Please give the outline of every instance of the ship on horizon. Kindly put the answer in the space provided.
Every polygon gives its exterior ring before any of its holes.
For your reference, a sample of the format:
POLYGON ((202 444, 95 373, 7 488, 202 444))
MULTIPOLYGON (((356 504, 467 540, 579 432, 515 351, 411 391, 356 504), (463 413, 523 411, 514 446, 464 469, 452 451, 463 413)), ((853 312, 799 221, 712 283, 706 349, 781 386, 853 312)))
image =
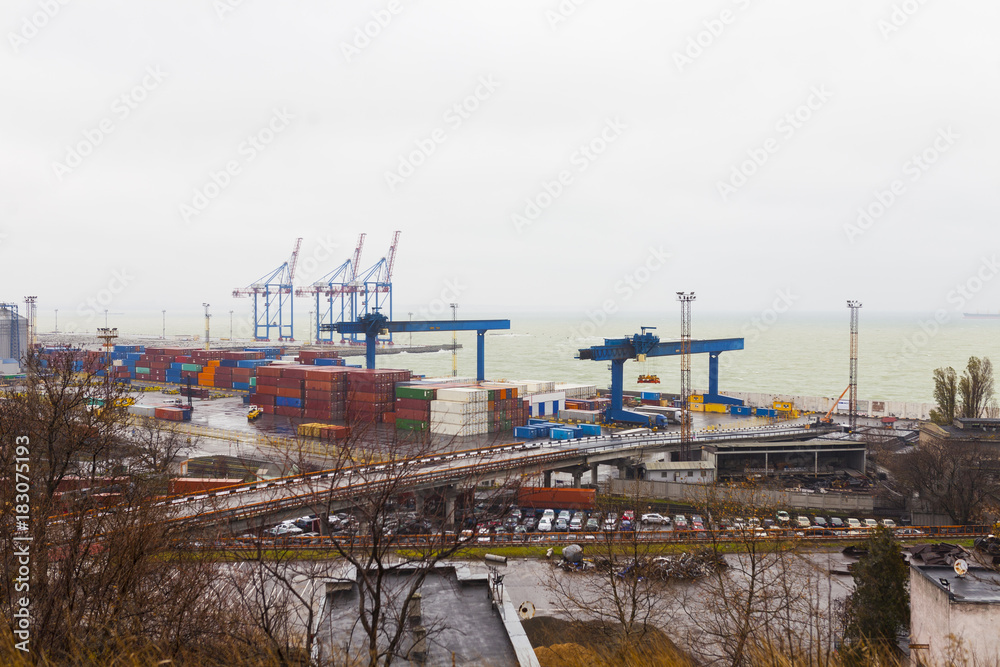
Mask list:
POLYGON ((963 317, 967 319, 1000 319, 1000 311, 996 312, 974 313, 963 313, 963 317))

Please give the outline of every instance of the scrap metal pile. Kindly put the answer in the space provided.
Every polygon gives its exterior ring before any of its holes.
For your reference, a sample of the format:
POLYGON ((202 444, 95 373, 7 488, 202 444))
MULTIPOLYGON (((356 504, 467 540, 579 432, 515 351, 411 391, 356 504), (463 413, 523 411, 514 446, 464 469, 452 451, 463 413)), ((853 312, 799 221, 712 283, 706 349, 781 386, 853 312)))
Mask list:
MULTIPOLYGON (((728 567, 723 555, 711 549, 702 549, 692 553, 683 553, 679 555, 638 558, 630 561, 601 558, 593 560, 593 569, 603 574, 613 573, 617 576, 624 578, 637 577, 664 580, 692 580, 710 575, 728 567)), ((589 569, 565 562, 565 569, 589 569)))

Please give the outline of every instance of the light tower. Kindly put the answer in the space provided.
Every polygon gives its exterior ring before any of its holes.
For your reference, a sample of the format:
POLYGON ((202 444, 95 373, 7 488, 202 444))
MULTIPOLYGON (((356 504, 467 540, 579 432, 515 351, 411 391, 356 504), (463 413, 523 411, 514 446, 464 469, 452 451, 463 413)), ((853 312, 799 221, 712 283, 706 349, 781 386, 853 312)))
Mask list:
POLYGON ((105 327, 103 328, 97 328, 97 337, 103 340, 105 352, 106 371, 105 372, 105 386, 106 390, 110 395, 110 386, 113 369, 112 351, 114 342, 118 337, 118 329, 105 327))
POLYGON ((35 347, 36 339, 36 304, 37 296, 26 296, 25 299, 27 314, 27 324, 28 328, 27 337, 29 351, 35 347))
POLYGON ((690 460, 690 444, 692 440, 692 434, 690 408, 691 382, 691 305, 696 297, 694 292, 677 292, 677 298, 681 305, 681 312, 682 316, 681 327, 681 395, 683 413, 681 419, 681 435, 682 449, 681 454, 682 460, 690 460))
POLYGON ((856 431, 857 421, 857 378, 858 356, 858 327, 859 311, 862 306, 861 302, 854 300, 848 300, 847 305, 851 310, 850 323, 850 362, 849 427, 851 432, 856 431))
MULTIPOLYGON (((453 330, 452 360, 452 376, 457 378, 457 332, 453 330)), ((457 321, 457 313, 458 303, 450 303, 449 306, 451 307, 453 314, 453 321, 457 321)))
POLYGON ((204 303, 202 304, 205 309, 205 328, 204 349, 209 351, 210 347, 210 322, 209 303, 204 303))

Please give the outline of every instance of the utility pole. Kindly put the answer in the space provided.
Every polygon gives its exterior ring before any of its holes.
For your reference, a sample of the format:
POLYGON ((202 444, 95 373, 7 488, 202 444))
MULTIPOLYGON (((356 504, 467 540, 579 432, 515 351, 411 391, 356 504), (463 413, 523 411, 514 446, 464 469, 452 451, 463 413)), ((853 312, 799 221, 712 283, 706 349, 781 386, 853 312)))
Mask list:
POLYGON ((233 339, 233 315, 234 311, 230 310, 229 312, 230 316, 230 336, 229 338, 231 342, 233 339))
MULTIPOLYGON (((457 331, 453 330, 452 360, 452 376, 457 378, 457 331)), ((457 321, 457 313, 458 303, 449 303, 450 306, 453 312, 453 321, 457 321)))
POLYGON ((847 300, 847 306, 851 309, 850 324, 850 374, 849 415, 849 428, 852 433, 856 431, 857 423, 857 383, 858 361, 858 327, 859 311, 862 306, 861 302, 854 300, 847 300))
POLYGON ((692 438, 692 430, 690 409, 691 383, 691 305, 695 298, 695 293, 676 292, 677 298, 681 305, 682 322, 681 333, 681 398, 683 410, 681 424, 681 441, 682 445, 681 460, 690 460, 690 450, 692 438))
POLYGON ((164 308, 162 311, 162 331, 161 338, 165 340, 165 315, 166 311, 164 308))
MULTIPOLYGON (((412 331, 410 331, 409 334, 409 346, 412 347, 412 331)), ((412 318, 413 314, 412 312, 408 312, 409 322, 412 322, 412 318)))
POLYGON ((58 309, 55 309, 55 329, 54 333, 58 334, 59 333, 58 328, 58 309))
POLYGON ((206 303, 202 304, 205 309, 205 330, 204 349, 209 351, 210 347, 210 317, 209 308, 210 304, 206 303))

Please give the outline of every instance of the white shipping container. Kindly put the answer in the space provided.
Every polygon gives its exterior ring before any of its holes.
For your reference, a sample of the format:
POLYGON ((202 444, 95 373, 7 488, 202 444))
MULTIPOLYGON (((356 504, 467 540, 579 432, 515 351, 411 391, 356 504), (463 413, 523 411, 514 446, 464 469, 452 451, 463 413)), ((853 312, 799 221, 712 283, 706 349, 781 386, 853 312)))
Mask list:
POLYGON ((589 399, 597 396, 597 389, 596 385, 575 384, 563 383, 556 383, 554 389, 555 391, 564 393, 567 399, 589 399))
POLYGON ((432 414, 439 413, 443 413, 464 414, 476 412, 483 412, 487 411, 487 404, 479 403, 463 403, 444 400, 434 400, 430 402, 430 409, 432 414))
POLYGON ((488 403, 488 391, 483 389, 473 388, 442 388, 437 390, 437 400, 464 403, 488 403))

